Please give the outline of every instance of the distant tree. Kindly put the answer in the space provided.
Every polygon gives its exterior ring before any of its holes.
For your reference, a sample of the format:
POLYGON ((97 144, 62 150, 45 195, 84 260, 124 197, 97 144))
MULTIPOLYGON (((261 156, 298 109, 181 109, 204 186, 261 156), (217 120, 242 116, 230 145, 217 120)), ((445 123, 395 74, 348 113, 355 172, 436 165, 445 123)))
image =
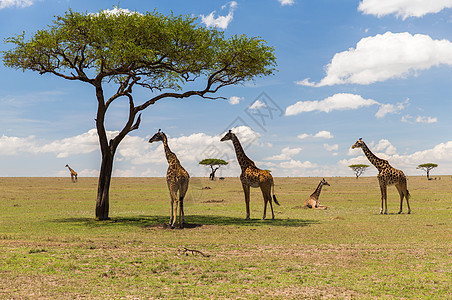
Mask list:
POLYGON ((358 179, 362 174, 369 166, 370 165, 360 164, 354 164, 349 166, 355 173, 356 179, 358 179))
POLYGON ((21 70, 31 70, 43 74, 49 74, 71 81, 79 81, 92 87, 97 105, 97 113, 95 119, 101 154, 101 163, 98 184, 96 208, 95 212, 97 220, 109 220, 109 191, 115 153, 121 141, 132 131, 139 128, 141 117, 141 112, 158 101, 170 98, 181 99, 196 96, 206 99, 219 99, 211 96, 225 86, 242 84, 256 78, 274 74, 276 62, 273 47, 267 46, 264 40, 257 37, 237 36, 225 37, 223 32, 214 28, 207 28, 200 25, 196 17, 188 16, 163 15, 155 11, 142 14, 116 8, 109 11, 101 11, 95 14, 74 12, 70 10, 62 16, 56 16, 53 24, 35 33, 27 40, 24 33, 4 39, 13 46, 2 52, 4 65, 21 70), (108 137, 105 125, 108 109, 119 99, 126 99, 129 105, 126 109, 128 115, 124 125, 115 136, 108 137), (142 93, 137 93, 145 99, 136 104, 135 91, 143 87, 142 93))
POLYGON ((221 165, 226 165, 229 163, 221 159, 209 158, 207 159, 204 159, 198 163, 202 165, 210 166, 211 170, 211 172, 209 176, 210 180, 214 180, 216 171, 220 168, 221 165))
POLYGON ((425 171, 427 176, 427 179, 430 180, 429 174, 431 170, 439 166, 437 165, 439 164, 431 163, 424 163, 426 164, 421 164, 417 166, 417 169, 421 169, 425 171))

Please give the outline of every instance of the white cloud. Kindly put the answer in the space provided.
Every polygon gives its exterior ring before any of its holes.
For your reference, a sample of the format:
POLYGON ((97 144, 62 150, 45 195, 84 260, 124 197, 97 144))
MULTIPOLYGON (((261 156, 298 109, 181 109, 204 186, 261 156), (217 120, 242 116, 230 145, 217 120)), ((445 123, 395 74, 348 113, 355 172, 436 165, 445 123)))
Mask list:
POLYGON ((229 6, 229 11, 227 15, 225 16, 221 16, 215 17, 216 11, 212 11, 208 16, 201 15, 201 21, 208 27, 217 27, 222 29, 225 30, 233 20, 233 15, 234 11, 238 4, 234 1, 232 1, 227 4, 222 6, 222 9, 228 8, 226 7, 229 6))
POLYGON ((278 0, 278 3, 279 1, 281 5, 284 6, 288 5, 290 6, 294 4, 294 0, 278 0))
POLYGON ((236 105, 240 103, 240 101, 243 101, 244 99, 243 97, 233 96, 232 95, 229 99, 229 103, 232 105, 236 105))
POLYGON ((297 169, 299 168, 304 169, 313 168, 317 167, 317 165, 308 161, 303 162, 296 160, 291 160, 287 162, 282 162, 278 165, 282 168, 293 169, 297 169))
POLYGON ((336 144, 330 145, 326 143, 324 144, 323 145, 324 149, 328 151, 337 151, 338 149, 338 144, 336 144))
POLYGON ((305 112, 319 111, 322 112, 330 112, 334 110, 342 110, 357 109, 363 107, 379 104, 377 101, 370 99, 365 99, 359 95, 343 93, 339 93, 320 101, 316 100, 314 101, 300 101, 294 104, 287 107, 285 114, 286 116, 295 115, 305 112))
POLYGON ((437 123, 438 121, 439 120, 435 117, 425 116, 418 116, 415 118, 412 116, 408 114, 404 116, 402 116, 402 122, 411 123, 427 123, 425 124, 437 123))
POLYGON ((362 0, 359 5, 358 10, 365 14, 374 15, 381 17, 386 15, 393 14, 404 19, 408 17, 421 17, 429 13, 436 13, 446 8, 452 7, 452 0, 379 0, 362 0))
POLYGON ((315 138, 322 138, 329 139, 333 138, 333 135, 328 131, 320 131, 315 134, 306 134, 306 133, 298 135, 297 138, 301 139, 305 139, 310 137, 315 138))
POLYGON ((249 109, 259 110, 260 109, 267 106, 267 105, 259 100, 255 100, 251 106, 249 106, 249 109))
POLYGON ((438 121, 437 118, 427 117, 423 116, 419 116, 416 118, 416 122, 419 123, 436 123, 438 121))
POLYGON ((289 160, 295 155, 299 154, 302 150, 302 148, 294 148, 286 147, 281 150, 281 154, 265 158, 267 160, 289 160))
POLYGON ((452 65, 452 43, 447 40, 433 40, 430 36, 421 34, 399 33, 386 32, 372 37, 367 37, 360 40, 355 47, 343 52, 336 53, 331 62, 326 68, 326 76, 318 83, 311 82, 307 79, 297 82, 298 84, 317 87, 334 85, 339 84, 358 84, 365 85, 394 78, 404 78, 410 75, 416 75, 418 71, 425 70, 437 65, 452 65))
POLYGON ((406 101, 402 102, 400 102, 394 105, 392 104, 380 104, 380 108, 379 109, 375 115, 377 118, 381 118, 385 116, 387 114, 395 114, 399 113, 408 106, 409 102, 408 98, 406 101))
POLYGON ((0 0, 0 9, 16 7, 17 8, 24 8, 33 5, 34 1, 30 0, 0 0))

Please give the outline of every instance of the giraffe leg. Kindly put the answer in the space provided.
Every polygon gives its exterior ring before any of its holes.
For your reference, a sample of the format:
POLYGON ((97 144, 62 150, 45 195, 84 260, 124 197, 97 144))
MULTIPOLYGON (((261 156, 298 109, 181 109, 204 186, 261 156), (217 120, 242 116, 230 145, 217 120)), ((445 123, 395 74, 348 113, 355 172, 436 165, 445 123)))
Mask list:
POLYGON ((402 212, 403 204, 404 192, 402 186, 398 184, 396 184, 396 187, 398 191, 400 198, 400 208, 398 214, 401 214, 402 212))
POLYGON ((264 208, 263 219, 265 219, 266 215, 267 204, 269 203, 270 205, 271 210, 272 214, 272 219, 274 219, 274 213, 272 205, 271 190, 271 185, 267 182, 263 182, 259 184, 263 195, 264 201, 264 208))
MULTIPOLYGON (((169 225, 172 227, 170 228, 174 228, 174 226, 176 215, 174 212, 175 211, 174 208, 176 200, 175 185, 169 181, 167 181, 168 188, 170 193, 171 203, 171 213, 169 225)), ((176 207, 176 212, 177 210, 177 205, 176 207)))
POLYGON ((249 205, 250 199, 250 185, 249 187, 248 183, 242 181, 242 185, 244 192, 245 196, 246 212, 246 219, 250 219, 250 209, 249 205))
POLYGON ((179 195, 180 205, 182 220, 182 224, 185 224, 184 212, 183 205, 183 201, 185 197, 186 193, 188 189, 189 184, 189 180, 188 178, 182 182, 181 187, 179 190, 179 195))
POLYGON ((385 204, 385 209, 384 214, 387 214, 387 201, 386 203, 387 195, 387 188, 385 184, 384 183, 380 183, 381 195, 381 207, 380 214, 383 214, 383 204, 385 204))

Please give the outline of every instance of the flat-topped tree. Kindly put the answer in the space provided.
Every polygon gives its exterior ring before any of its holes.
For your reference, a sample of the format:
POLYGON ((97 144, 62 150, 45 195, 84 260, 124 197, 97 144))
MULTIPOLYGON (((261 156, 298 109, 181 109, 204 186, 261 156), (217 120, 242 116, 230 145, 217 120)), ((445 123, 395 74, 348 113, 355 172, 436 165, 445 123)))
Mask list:
POLYGON ((421 169, 425 171, 427 176, 427 179, 430 180, 430 179, 429 175, 431 170, 439 166, 437 165, 439 164, 431 163, 425 163, 417 166, 417 169, 421 169))
POLYGON ((354 164, 347 166, 350 168, 355 172, 356 179, 358 179, 369 166, 370 165, 360 164, 354 164))
POLYGON ((273 48, 266 45, 265 41, 257 37, 250 38, 243 35, 225 38, 223 32, 210 28, 199 26, 196 18, 189 16, 162 15, 155 11, 142 14, 116 8, 109 11, 103 11, 93 14, 68 11, 62 16, 57 16, 51 25, 34 33, 28 41, 23 34, 5 39, 6 43, 13 44, 13 48, 3 52, 3 61, 6 66, 17 69, 37 71, 41 74, 51 74, 67 80, 84 82, 94 87, 97 104, 97 114, 95 119, 102 157, 98 186, 96 209, 96 218, 103 220, 108 219, 109 209, 109 190, 115 152, 126 135, 139 127, 141 116, 140 112, 162 99, 169 98, 179 99, 196 96, 208 99, 219 99, 211 95, 226 86, 240 84, 255 78, 273 74, 276 61, 273 48), (129 101, 127 121, 118 134, 109 140, 105 126, 105 119, 108 108, 118 99, 124 97, 129 101), (148 97, 137 104, 132 92, 139 88, 149 89, 148 97), (183 88, 192 81, 203 82, 202 86, 198 83, 194 89, 183 88), (108 92, 113 85, 113 92, 108 92))
POLYGON ((210 180, 214 180, 216 171, 220 168, 221 165, 227 165, 228 163, 227 161, 220 159, 211 158, 207 158, 200 161, 199 164, 203 165, 210 166, 211 170, 211 172, 209 176, 210 180))

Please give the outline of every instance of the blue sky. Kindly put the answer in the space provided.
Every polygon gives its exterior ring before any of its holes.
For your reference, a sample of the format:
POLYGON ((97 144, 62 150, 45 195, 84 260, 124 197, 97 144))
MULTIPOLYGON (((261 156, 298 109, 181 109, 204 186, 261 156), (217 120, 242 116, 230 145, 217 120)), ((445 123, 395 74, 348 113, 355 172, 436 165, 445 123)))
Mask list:
MULTIPOLYGON (((195 97, 184 100, 167 99, 153 105, 144 112, 140 128, 123 141, 116 156, 114 176, 165 176, 167 165, 161 145, 146 142, 160 128, 168 135, 171 148, 192 176, 208 176, 208 169, 197 164, 200 160, 209 156, 222 157, 231 163, 220 171, 221 176, 238 176, 240 172, 231 144, 219 142, 225 131, 232 128, 242 141, 248 155, 260 168, 272 170, 273 176, 354 176, 347 166, 353 163, 369 163, 360 150, 349 150, 360 136, 378 156, 389 160, 392 165, 410 175, 424 175, 416 166, 430 161, 440 165, 431 174, 452 174, 452 123, 450 115, 452 108, 452 0, 448 1, 339 0, 193 1, 124 1, 119 2, 119 8, 140 12, 156 10, 164 14, 184 14, 197 16, 200 26, 216 26, 228 36, 238 34, 261 37, 275 48, 278 66, 275 75, 237 86, 223 88, 217 94, 227 100, 207 100, 195 97)), ((0 176, 68 176, 67 163, 82 176, 97 176, 100 163, 100 155, 94 121, 96 109, 94 91, 90 86, 28 71, 24 72, 7 68, 0 63, 0 176)), ((0 0, 0 51, 11 47, 3 43, 4 38, 25 32, 27 37, 51 23, 54 17, 70 9, 90 13, 112 9, 119 1, 92 1, 0 0)), ((123 126, 128 103, 119 101, 108 114, 107 128, 113 136, 123 126)), ((137 103, 151 95, 146 91, 137 89, 135 97, 137 103)), ((372 166, 364 175, 376 175, 376 169, 372 166)))

